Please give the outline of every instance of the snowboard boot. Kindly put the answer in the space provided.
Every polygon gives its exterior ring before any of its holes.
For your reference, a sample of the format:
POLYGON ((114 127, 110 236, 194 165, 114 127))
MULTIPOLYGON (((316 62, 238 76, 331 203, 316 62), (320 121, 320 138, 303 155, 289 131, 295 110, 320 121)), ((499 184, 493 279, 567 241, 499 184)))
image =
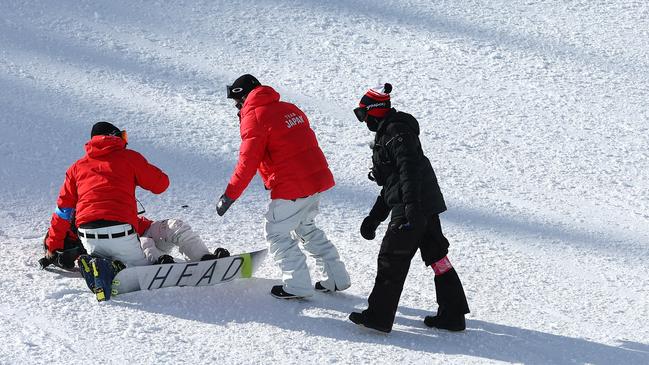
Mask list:
POLYGON ((93 291, 95 294, 98 302, 109 300, 111 296, 113 279, 119 271, 125 267, 124 264, 119 261, 114 261, 102 258, 93 258, 90 262, 90 267, 92 275, 94 278, 94 287, 93 291))
POLYGON ((445 310, 440 307, 437 314, 434 316, 425 316, 424 322, 426 326, 451 331, 461 331, 465 330, 466 326, 465 321, 465 315, 462 313, 453 313, 445 310))
POLYGON ((228 257, 230 256, 230 252, 226 249, 221 247, 218 247, 214 252, 214 254, 206 254, 202 256, 201 261, 213 260, 216 259, 228 257))
POLYGON ((283 290, 283 285, 277 285, 272 287, 271 291, 271 295, 276 298, 281 299, 300 299, 305 297, 301 296, 300 296, 292 294, 287 292, 283 290))
MULTIPOLYGON (((317 291, 324 293, 328 293, 332 292, 331 290, 326 288, 322 285, 320 281, 319 281, 315 283, 314 289, 317 291)), ((333 291, 338 291, 338 289, 336 286, 333 291)))
POLYGON ((89 289, 94 292, 95 284, 94 276, 92 274, 90 261, 91 263, 92 257, 89 255, 86 254, 78 256, 80 257, 77 260, 77 265, 79 268, 79 270, 89 289))
POLYGON ((164 254, 159 257, 158 258, 155 263, 156 265, 161 264, 171 264, 175 263, 175 261, 173 257, 169 255, 164 254))
POLYGON ((349 320, 357 325, 373 330, 386 334, 391 332, 391 328, 386 327, 375 324, 370 321, 364 311, 360 313, 358 312, 352 312, 349 316, 349 320))
MULTIPOLYGON (((465 314, 470 313, 470 311, 462 285, 458 275, 452 266, 449 270, 441 274, 436 272, 435 279, 435 287, 438 305, 438 310, 436 316, 426 316, 424 322, 426 326, 453 331, 462 331, 466 328, 465 319, 465 314)), ((442 260, 449 264, 448 259, 442 260)))

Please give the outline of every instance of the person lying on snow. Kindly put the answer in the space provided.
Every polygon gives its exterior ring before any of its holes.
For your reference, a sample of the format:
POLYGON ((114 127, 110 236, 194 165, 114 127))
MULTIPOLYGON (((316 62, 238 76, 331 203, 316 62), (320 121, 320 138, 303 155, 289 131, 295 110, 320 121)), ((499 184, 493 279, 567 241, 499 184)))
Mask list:
POLYGON ((168 176, 158 168, 147 161, 140 153, 126 148, 128 138, 126 132, 105 121, 94 123, 91 132, 91 139, 85 145, 86 154, 68 168, 45 241, 45 258, 62 260, 60 251, 65 251, 65 240, 75 239, 69 232, 74 227, 86 253, 79 256, 78 265, 88 285, 96 294, 99 301, 111 292, 112 279, 118 271, 127 266, 146 265, 153 262, 170 262, 170 256, 163 254, 175 243, 182 252, 192 260, 216 258, 225 254, 228 250, 219 249, 211 255, 198 236, 188 226, 178 220, 166 220, 154 222, 138 216, 135 190, 137 186, 157 194, 164 192, 169 186, 168 176), (144 239, 140 242, 139 235, 153 240, 144 239))

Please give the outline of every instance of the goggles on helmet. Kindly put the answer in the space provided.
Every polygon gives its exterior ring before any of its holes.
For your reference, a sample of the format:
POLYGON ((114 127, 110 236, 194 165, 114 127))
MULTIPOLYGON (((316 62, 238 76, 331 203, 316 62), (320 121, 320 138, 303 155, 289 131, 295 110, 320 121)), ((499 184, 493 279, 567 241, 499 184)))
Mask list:
POLYGON ((241 97, 241 93, 243 92, 243 88, 241 87, 233 87, 233 85, 226 85, 226 95, 228 99, 237 99, 241 97))

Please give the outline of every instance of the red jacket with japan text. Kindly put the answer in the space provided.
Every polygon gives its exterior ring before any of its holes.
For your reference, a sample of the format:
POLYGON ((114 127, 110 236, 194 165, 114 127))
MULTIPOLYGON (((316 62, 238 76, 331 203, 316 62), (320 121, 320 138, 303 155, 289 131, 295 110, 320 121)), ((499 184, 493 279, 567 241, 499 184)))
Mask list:
POLYGON ((135 189, 137 185, 156 194, 164 192, 169 184, 168 176, 154 165, 150 164, 140 153, 126 148, 126 143, 121 137, 100 135, 94 137, 85 145, 86 155, 69 167, 66 173, 65 180, 58 197, 56 210, 52 217, 46 244, 50 252, 63 248, 63 243, 66 233, 70 227, 72 216, 77 227, 82 224, 98 220, 107 220, 128 223, 138 230, 139 235, 151 225, 138 221, 135 189))
POLYGON ((280 101, 280 95, 270 86, 259 86, 249 93, 240 112, 240 125, 241 143, 238 163, 227 187, 225 193, 230 199, 238 199, 258 170, 265 185, 271 192, 271 199, 297 199, 330 189, 335 183, 327 162, 306 116, 299 108, 290 103, 280 101))

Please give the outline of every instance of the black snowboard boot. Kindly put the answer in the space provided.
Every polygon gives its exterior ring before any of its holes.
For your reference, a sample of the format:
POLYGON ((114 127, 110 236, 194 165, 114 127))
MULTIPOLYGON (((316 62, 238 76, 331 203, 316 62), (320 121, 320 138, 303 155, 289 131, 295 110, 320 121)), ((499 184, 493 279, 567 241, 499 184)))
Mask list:
POLYGON ((276 298, 283 299, 298 299, 303 298, 302 296, 298 296, 287 292, 283 290, 283 285, 277 285, 272 287, 271 291, 271 295, 276 298))
POLYGON ((435 285, 438 305, 439 305, 436 316, 426 316, 424 322, 427 326, 452 331, 461 331, 465 329, 465 314, 470 312, 464 291, 460 280, 455 269, 452 268, 442 275, 435 276, 435 285))
POLYGON ((164 255, 159 256, 155 263, 156 265, 159 264, 170 264, 175 263, 175 261, 173 257, 169 255, 164 254, 164 255))
POLYGON ((352 312, 349 316, 350 321, 360 326, 387 334, 391 332, 391 328, 384 327, 373 323, 369 320, 364 311, 363 313, 356 312, 352 312))
POLYGON ((426 326, 440 329, 444 329, 450 331, 461 331, 465 330, 466 326, 465 321, 465 315, 462 313, 454 313, 444 309, 440 307, 437 314, 434 316, 425 316, 424 322, 426 326))
MULTIPOLYGON (((333 292, 322 285, 320 281, 318 281, 317 283, 316 281, 314 288, 315 290, 321 292, 326 293, 333 292)), ((333 291, 338 291, 337 287, 335 287, 333 291)))
POLYGON ((220 247, 218 247, 214 252, 214 254, 206 254, 202 256, 201 261, 203 261, 212 260, 231 256, 230 255, 230 253, 227 249, 220 247))

